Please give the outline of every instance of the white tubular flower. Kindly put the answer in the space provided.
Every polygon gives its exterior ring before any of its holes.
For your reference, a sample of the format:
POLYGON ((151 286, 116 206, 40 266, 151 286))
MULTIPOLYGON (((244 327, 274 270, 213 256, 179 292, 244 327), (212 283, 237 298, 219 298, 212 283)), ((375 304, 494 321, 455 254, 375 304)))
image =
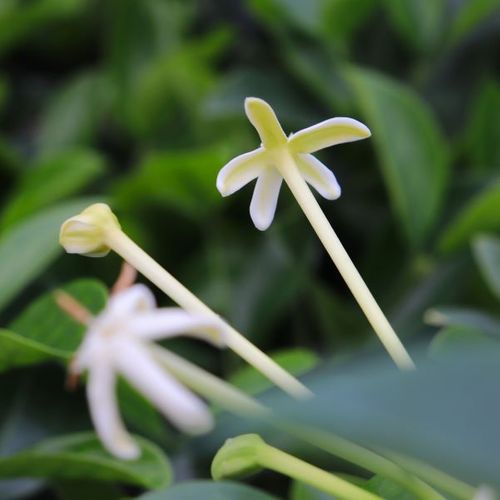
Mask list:
POLYGON ((221 322, 190 314, 178 308, 168 308, 156 309, 153 293, 144 285, 136 284, 111 297, 104 311, 98 316, 90 320, 85 338, 77 351, 70 368, 73 376, 88 370, 87 394, 91 417, 97 433, 103 444, 111 453, 122 459, 133 459, 139 457, 140 450, 126 430, 120 416, 115 393, 116 377, 121 375, 153 404, 177 427, 186 433, 197 434, 210 430, 213 425, 213 418, 204 402, 186 388, 159 365, 149 341, 186 334, 208 339, 216 345, 223 345, 221 322))
POLYGON ((262 99, 252 97, 245 100, 245 110, 248 118, 259 134, 262 144, 258 149, 241 155, 233 159, 221 169, 217 178, 217 188, 224 197, 232 194, 253 180, 257 180, 250 207, 250 215, 256 227, 260 230, 266 230, 273 221, 283 177, 282 167, 284 154, 291 156, 303 178, 324 198, 332 200, 337 199, 341 193, 340 187, 332 171, 310 154, 327 147, 343 143, 355 141, 369 137, 372 133, 363 123, 351 118, 339 117, 330 119, 292 134, 287 138, 272 108, 262 99))

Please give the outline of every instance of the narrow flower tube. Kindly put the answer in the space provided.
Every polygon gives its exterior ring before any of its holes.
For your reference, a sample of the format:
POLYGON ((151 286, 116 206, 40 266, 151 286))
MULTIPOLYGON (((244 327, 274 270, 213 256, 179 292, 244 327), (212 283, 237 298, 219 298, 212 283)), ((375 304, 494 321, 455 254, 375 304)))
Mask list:
POLYGON ((333 118, 312 126, 286 137, 271 106, 261 99, 248 97, 245 101, 245 111, 250 121, 259 134, 262 146, 255 151, 238 156, 223 167, 217 177, 217 187, 222 196, 228 196, 256 178, 257 180, 250 206, 250 214, 255 226, 260 230, 266 230, 273 222, 282 181, 285 181, 367 318, 378 337, 396 364, 403 369, 414 368, 413 361, 377 303, 329 222, 311 191, 309 184, 324 198, 334 200, 340 196, 341 189, 333 173, 311 154, 321 149, 338 144, 360 140, 369 137, 371 133, 368 127, 356 120, 345 117, 333 118))
POLYGON ((63 223, 60 233, 60 243, 68 253, 78 253, 94 257, 106 254, 110 249, 114 251, 146 277, 187 312, 205 317, 215 322, 222 334, 221 342, 251 364, 282 389, 297 398, 309 397, 312 393, 298 380, 277 364, 242 335, 228 324, 156 262, 123 232, 116 217, 107 204, 98 203, 90 206, 80 214, 69 219, 63 223))
POLYGON ((223 447, 218 451, 213 460, 211 469, 213 479, 218 480, 242 477, 256 472, 264 468, 270 469, 311 485, 320 490, 337 498, 348 500, 383 500, 379 496, 359 487, 336 475, 325 471, 267 444, 257 434, 246 434, 227 440, 223 447))

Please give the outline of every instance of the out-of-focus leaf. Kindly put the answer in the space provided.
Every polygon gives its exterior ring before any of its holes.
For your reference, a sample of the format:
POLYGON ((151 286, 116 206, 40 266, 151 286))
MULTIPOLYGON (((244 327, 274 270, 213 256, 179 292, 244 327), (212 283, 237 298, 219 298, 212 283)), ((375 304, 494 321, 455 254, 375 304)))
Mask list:
POLYGON ((69 359, 66 352, 50 348, 38 342, 29 339, 8 330, 0 329, 0 372, 8 370, 14 367, 23 366, 40 363, 47 360, 56 358, 65 359, 69 359))
POLYGON ((117 459, 107 453, 94 435, 90 433, 81 433, 46 440, 29 449, 7 457, 0 458, 0 477, 5 478, 30 477, 45 477, 53 479, 74 479, 78 478, 93 479, 108 481, 117 481, 149 488, 162 488, 168 485, 172 478, 172 472, 167 458, 157 446, 141 438, 136 438, 141 448, 141 457, 134 461, 125 461, 117 459))
POLYGON ((488 169, 494 171, 500 169, 500 127, 498 127, 498 116, 500 116, 500 84, 496 81, 487 79, 479 89, 473 103, 472 114, 467 132, 467 139, 466 144, 469 157, 472 166, 476 168, 484 170, 488 169))
POLYGON ((442 329, 433 339, 430 346, 430 352, 435 355, 437 354, 441 355, 454 350, 461 346, 465 348, 477 346, 485 346, 492 345, 494 348, 499 346, 498 339, 494 339, 484 334, 481 330, 468 326, 450 326, 442 329))
POLYGON ((103 116, 107 113, 110 106, 110 97, 108 83, 101 75, 89 73, 78 76, 57 93, 55 97, 46 110, 41 122, 38 132, 38 141, 39 149, 42 155, 59 151, 68 148, 87 145, 93 138, 97 130, 98 125, 103 116))
POLYGON ((126 209, 139 205, 154 203, 176 209, 181 213, 195 219, 206 217, 212 208, 221 203, 221 198, 215 187, 216 176, 226 159, 223 151, 219 148, 203 150, 180 152, 154 153, 145 159, 138 169, 120 181, 115 188, 113 199, 114 204, 126 209))
POLYGON ((118 487, 115 485, 108 482, 87 480, 66 480, 58 481, 54 488, 57 492, 57 496, 59 500, 122 500, 123 496, 118 487))
POLYGON ((14 44, 25 37, 32 34, 44 26, 48 26, 52 22, 72 16, 78 13, 85 4, 85 0, 66 0, 62 2, 59 0, 39 0, 35 2, 26 4, 23 0, 10 0, 6 1, 2 1, 0 7, 0 55, 14 44))
POLYGON ((26 171, 13 191, 9 202, 3 212, 1 222, 2 231, 34 212, 66 197, 76 193, 104 172, 104 160, 98 153, 88 150, 74 150, 64 152, 45 159, 41 163, 26 171))
POLYGON ((484 279, 489 286, 491 290, 500 301, 500 237, 483 235, 476 238, 473 242, 473 248, 475 257, 481 271, 484 279))
POLYGON ((390 480, 377 475, 365 482, 366 489, 378 495, 386 500, 418 500, 419 497, 405 490, 398 484, 390 480))
MULTIPOLYGON (((50 351, 63 357, 71 355, 81 342, 85 327, 76 322, 57 306, 53 292, 49 292, 36 300, 9 325, 9 329, 24 338, 40 344, 50 351)), ((94 280, 81 279, 60 288, 73 297, 95 315, 104 307, 107 299, 107 290, 103 284, 94 280)))
POLYGON ((291 486, 289 496, 290 500, 329 500, 336 499, 339 497, 334 497, 319 490, 305 483, 298 481, 294 481, 291 486))
POLYGON ((460 8, 458 12, 455 16, 451 25, 449 38, 451 43, 457 43, 463 39, 477 28, 484 20, 500 14, 498 0, 477 0, 471 1, 467 0, 463 0, 460 8))
POLYGON ((468 328, 483 332, 488 335, 500 338, 500 318, 495 317, 483 312, 469 309, 454 307, 439 307, 430 309, 425 313, 424 320, 429 324, 433 326, 444 327, 461 327, 468 328))
POLYGON ((348 77, 353 84, 360 108, 366 123, 372 130, 374 143, 394 209, 401 220, 402 228, 412 246, 420 246, 433 227, 440 212, 449 172, 449 158, 447 146, 431 111, 422 100, 409 89, 400 84, 374 72, 356 69, 348 72, 348 77))
POLYGON ((500 229, 500 217, 497 216, 500 212, 500 182, 496 182, 483 190, 466 203, 444 231, 439 242, 438 248, 444 253, 448 253, 459 249, 467 245, 470 240, 478 233, 489 231, 494 231, 500 229))
POLYGON ((277 498, 252 487, 229 481, 222 481, 218 482, 201 480, 180 483, 164 491, 153 492, 144 494, 137 498, 141 500, 198 500, 202 498, 205 500, 275 500, 277 498))
MULTIPOLYGON (((295 348, 269 355, 279 365, 294 376, 299 377, 313 369, 318 363, 319 359, 314 353, 308 350, 300 348, 295 348)), ((254 395, 260 393, 273 386, 271 382, 253 367, 249 366, 245 366, 229 377, 229 382, 243 391, 249 394, 254 395)))
MULTIPOLYGON (((500 488, 498 446, 498 421, 500 417, 500 400, 496 397, 500 372, 500 343, 491 342, 486 346, 458 345, 448 353, 432 359, 414 354, 417 370, 401 374, 394 366, 379 361, 355 366, 338 364, 309 377, 308 385, 316 396, 305 405, 292 402, 275 393, 271 406, 286 420, 306 424, 317 431, 329 431, 370 447, 400 454, 423 461, 427 464, 472 484, 487 484, 500 488)), ((327 432, 324 432, 324 448, 328 447, 327 432)))
POLYGON ((0 237, 0 281, 2 285, 0 289, 0 308, 4 307, 24 286, 32 280, 55 259, 62 250, 58 242, 58 234, 60 226, 64 220, 74 215, 90 204, 95 203, 95 199, 88 198, 69 201, 42 211, 10 229, 0 237))
POLYGON ((427 52, 434 48, 439 42, 443 32, 447 4, 446 0, 434 0, 429 2, 417 0, 384 0, 385 5, 395 27, 403 38, 415 49, 422 52, 427 52))

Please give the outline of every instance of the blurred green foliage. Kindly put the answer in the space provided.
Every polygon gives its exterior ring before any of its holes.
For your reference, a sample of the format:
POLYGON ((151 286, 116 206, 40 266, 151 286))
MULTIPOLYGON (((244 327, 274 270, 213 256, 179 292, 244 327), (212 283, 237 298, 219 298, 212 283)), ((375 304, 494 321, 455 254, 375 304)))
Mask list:
MULTIPOLYGON (((2 199, 0 210, 0 350, 0 475, 39 477, 0 482, 0 498, 75 498, 84 491, 96 500, 138 494, 143 490, 111 490, 100 475, 85 477, 77 465, 71 479, 46 468, 46 473, 4 465, 12 454, 56 435, 90 430, 82 390, 71 396, 63 390, 64 364, 82 334, 56 311, 50 294, 55 287, 68 286, 82 299, 100 307, 104 288, 113 282, 120 264, 115 256, 95 260, 63 255, 56 241, 60 222, 96 199, 112 204, 126 232, 178 278, 266 351, 278 351, 298 374, 316 365, 316 358, 357 362, 379 348, 363 316, 288 192, 284 189, 273 226, 264 234, 254 229, 248 215, 250 187, 224 201, 214 188, 217 171, 234 156, 258 146, 258 138, 243 113, 243 99, 252 94, 270 101, 288 133, 332 116, 351 116, 365 122, 373 132, 372 139, 323 151, 320 158, 333 169, 344 191, 338 202, 320 202, 359 269, 406 343, 427 347, 432 339, 432 360, 461 345, 463 354, 485 336, 498 364, 500 276, 500 98, 500 5, 496 0, 0 0, 0 168, 2 199), (43 367, 30 366, 49 360, 43 367)), ((171 430, 136 393, 124 385, 120 397, 128 423, 173 456, 178 479, 208 476, 208 461, 232 428, 221 423, 215 435, 192 444, 171 430)), ((336 408, 345 403, 342 425, 363 444, 415 454, 445 468, 450 457, 443 451, 457 435, 429 444, 430 432, 415 446, 416 435, 395 442, 373 437, 382 431, 374 424, 362 433, 353 414, 379 415, 376 402, 362 400, 364 378, 353 397, 320 389, 323 398, 336 408)), ((250 392, 260 392, 266 387, 233 356, 192 342, 174 341, 168 345, 211 371, 233 380, 250 392)), ((193 483, 143 497, 156 498, 196 498, 200 490, 214 498, 260 498, 247 487, 193 483)), ((498 456, 482 454, 473 432, 468 437, 470 462, 451 463, 453 472, 465 470, 474 487, 500 464, 498 456)), ((161 474, 163 463, 108 474, 109 481, 155 487, 146 474, 161 474)), ((387 416, 399 437, 410 418, 391 398, 387 416)), ((474 382, 485 388, 496 372, 479 370, 481 359, 473 359, 474 382)), ((263 478, 256 483, 281 498, 288 485, 263 478)), ((440 407, 441 433, 460 406, 440 407)), ((416 382, 420 396, 437 381, 429 376, 416 382)), ((498 430, 478 420, 493 441, 498 445, 498 430)), ((326 404, 315 410, 327 420, 330 410, 326 404)), ((489 413, 488 400, 478 398, 481 412, 489 413)), ((292 498, 317 498, 304 489, 292 498)), ((396 487, 390 498, 410 498, 396 487)), ((412 403, 432 405, 432 396, 412 403)), ((453 386, 454 367, 445 381, 453 386)))

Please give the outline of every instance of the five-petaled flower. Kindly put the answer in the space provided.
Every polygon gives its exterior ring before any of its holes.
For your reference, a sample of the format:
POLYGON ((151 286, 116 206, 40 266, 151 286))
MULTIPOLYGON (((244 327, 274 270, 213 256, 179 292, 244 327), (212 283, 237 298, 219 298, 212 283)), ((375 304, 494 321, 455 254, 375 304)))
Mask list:
POLYGON ((245 103, 245 110, 248 118, 259 134, 262 144, 257 149, 234 158, 221 169, 217 178, 217 188, 224 197, 232 194, 256 178, 257 180, 250 206, 250 215, 256 227, 261 230, 267 229, 272 223, 283 178, 282 171, 284 154, 292 158, 304 179, 324 198, 333 200, 340 196, 341 190, 333 172, 311 154, 326 147, 367 138, 371 135, 370 130, 362 123, 352 118, 338 117, 327 120, 302 130, 287 137, 284 132, 272 108, 260 98, 246 98, 245 103))
POLYGON ((137 445, 127 432, 120 417, 115 393, 116 375, 121 375, 163 413, 173 424, 184 432, 195 434, 209 431, 213 424, 213 418, 204 402, 187 389, 156 362, 150 341, 188 333, 221 346, 223 333, 219 323, 212 319, 187 313, 179 308, 156 308, 154 297, 151 291, 144 285, 136 284, 111 296, 104 311, 88 322, 86 334, 70 366, 70 375, 76 376, 88 370, 87 394, 91 417, 97 433, 105 447, 113 454, 124 459, 138 458, 140 452, 137 445))

